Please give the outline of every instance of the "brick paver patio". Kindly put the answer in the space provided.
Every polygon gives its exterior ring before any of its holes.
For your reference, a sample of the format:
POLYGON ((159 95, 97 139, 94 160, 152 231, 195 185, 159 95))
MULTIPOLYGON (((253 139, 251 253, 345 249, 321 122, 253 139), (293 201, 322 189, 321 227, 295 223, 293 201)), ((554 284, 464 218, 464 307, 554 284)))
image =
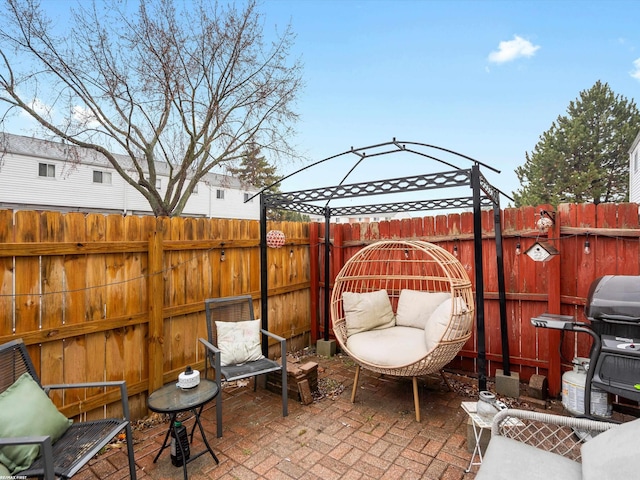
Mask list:
MULTIPOLYGON (((438 376, 422 378, 420 382, 421 422, 415 422, 411 380, 380 376, 366 371, 362 372, 356 403, 351 403, 350 396, 355 366, 347 357, 337 356, 332 358, 310 357, 304 360, 319 363, 319 378, 330 384, 344 384, 344 391, 333 398, 326 397, 306 406, 290 399, 289 417, 281 417, 280 395, 258 388, 255 393, 252 386, 234 386, 223 390, 224 436, 216 439, 215 411, 214 403, 208 405, 201 417, 208 439, 220 462, 217 466, 209 454, 204 455, 188 465, 189 479, 322 479, 444 479, 449 480, 474 479, 475 473, 464 473, 470 459, 466 444, 467 418, 459 403, 467 399, 450 391, 438 376)), ((183 479, 183 469, 171 464, 168 448, 156 463, 152 463, 166 434, 167 423, 163 422, 151 427, 135 431, 135 454, 139 479, 183 479)), ((99 456, 73 478, 80 480, 106 479, 113 480, 129 477, 126 451, 115 448, 99 456)), ((198 452, 203 445, 196 431, 192 451, 198 452)))

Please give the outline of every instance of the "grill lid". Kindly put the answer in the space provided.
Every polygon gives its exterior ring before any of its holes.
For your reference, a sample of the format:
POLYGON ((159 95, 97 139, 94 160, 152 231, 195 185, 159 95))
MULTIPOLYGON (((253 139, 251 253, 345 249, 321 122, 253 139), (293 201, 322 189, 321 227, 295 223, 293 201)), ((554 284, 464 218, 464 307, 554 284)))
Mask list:
POLYGON ((585 308, 585 315, 591 320, 610 320, 636 323, 640 323, 640 276, 608 275, 596 279, 590 286, 585 308))

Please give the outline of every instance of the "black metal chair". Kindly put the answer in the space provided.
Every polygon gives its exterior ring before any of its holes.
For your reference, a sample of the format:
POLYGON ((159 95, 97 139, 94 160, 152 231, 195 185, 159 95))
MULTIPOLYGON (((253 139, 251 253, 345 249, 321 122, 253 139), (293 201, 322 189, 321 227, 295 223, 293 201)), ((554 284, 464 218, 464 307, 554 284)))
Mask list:
MULTIPOLYGON (((237 322, 251 320, 255 320, 252 298, 250 295, 234 296, 205 300, 205 306, 208 337, 208 341, 201 338, 201 342, 205 347, 206 354, 205 359, 205 377, 206 379, 209 362, 213 366, 215 373, 215 380, 221 390, 222 377, 227 381, 233 381, 246 378, 254 377, 254 391, 256 388, 257 376, 272 372, 281 371, 282 379, 282 408, 284 417, 288 416, 287 377, 286 358, 286 340, 264 329, 260 329, 263 335, 269 336, 280 342, 281 348, 281 364, 266 357, 258 360, 236 365, 222 366, 215 322, 237 322)), ((222 437, 222 389, 216 400, 217 438, 222 437)))
MULTIPOLYGON (((121 431, 125 429, 130 476, 132 480, 136 480, 136 469, 133 450, 133 439, 129 416, 129 409, 126 385, 124 381, 93 382, 78 384, 63 384, 42 386, 24 343, 20 338, 0 345, 0 393, 4 392, 20 377, 25 373, 29 373, 33 379, 48 394, 49 390, 74 388, 119 387, 121 396, 123 418, 78 422, 74 422, 52 446, 50 437, 29 436, 17 438, 0 438, 0 446, 11 445, 40 444, 40 454, 27 470, 19 472, 19 477, 43 477, 47 480, 53 480, 57 477, 66 478, 72 477, 121 431)), ((33 412, 36 416, 39 412, 33 412)))

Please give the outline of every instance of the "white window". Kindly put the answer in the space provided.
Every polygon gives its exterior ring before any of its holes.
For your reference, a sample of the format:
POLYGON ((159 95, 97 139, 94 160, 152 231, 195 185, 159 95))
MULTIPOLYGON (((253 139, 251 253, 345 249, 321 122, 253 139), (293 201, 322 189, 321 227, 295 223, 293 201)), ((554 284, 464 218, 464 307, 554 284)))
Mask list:
POLYGON ((93 172, 93 182, 96 183, 107 184, 111 184, 112 182, 112 175, 110 172, 94 171, 93 172))
POLYGON ((219 199, 224 199, 224 190, 218 189, 216 191, 216 198, 219 199))
POLYGON ((193 189, 192 194, 198 194, 198 183, 196 183, 193 189))
POLYGON ((157 179, 156 182, 156 188, 157 190, 161 190, 162 187, 161 186, 162 184, 161 179, 157 179))
POLYGON ((252 195, 249 193, 244 193, 244 200, 245 204, 247 202, 252 203, 253 201, 252 195))
POLYGON ((40 177, 44 177, 55 178, 55 165, 51 164, 41 163, 39 163, 39 167, 38 174, 40 177))

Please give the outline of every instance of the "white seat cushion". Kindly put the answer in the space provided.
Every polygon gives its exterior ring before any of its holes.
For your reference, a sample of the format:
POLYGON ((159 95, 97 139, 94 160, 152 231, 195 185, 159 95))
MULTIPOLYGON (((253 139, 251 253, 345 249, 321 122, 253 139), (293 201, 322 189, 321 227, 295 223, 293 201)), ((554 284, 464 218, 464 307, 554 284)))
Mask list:
POLYGON ((389 367, 397 367, 411 364, 425 357, 427 353, 422 330, 410 327, 397 326, 379 330, 371 330, 350 336, 347 341, 347 347, 356 358, 375 365, 389 367))

